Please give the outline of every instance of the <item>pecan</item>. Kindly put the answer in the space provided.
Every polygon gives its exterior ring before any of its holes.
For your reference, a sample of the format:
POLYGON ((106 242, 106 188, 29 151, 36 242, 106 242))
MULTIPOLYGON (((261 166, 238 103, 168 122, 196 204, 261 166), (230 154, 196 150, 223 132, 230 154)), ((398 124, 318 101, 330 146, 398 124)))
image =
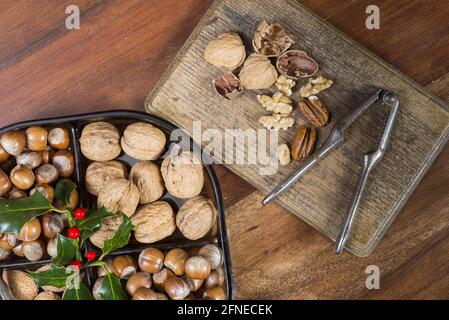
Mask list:
POLYGON ((316 132, 315 128, 310 129, 303 125, 304 126, 300 126, 297 132, 294 137, 291 148, 291 158, 298 161, 302 162, 307 159, 312 152, 313 151, 316 139, 316 132))
POLYGON ((317 128, 323 127, 328 123, 329 119, 329 114, 324 104, 315 96, 311 96, 306 98, 298 103, 298 107, 302 114, 306 117, 309 122, 317 128))

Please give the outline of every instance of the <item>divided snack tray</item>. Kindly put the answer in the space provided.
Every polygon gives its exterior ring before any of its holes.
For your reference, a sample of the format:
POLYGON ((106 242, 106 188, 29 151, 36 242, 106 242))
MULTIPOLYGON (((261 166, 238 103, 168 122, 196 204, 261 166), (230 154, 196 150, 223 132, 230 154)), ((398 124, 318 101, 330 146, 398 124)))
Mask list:
MULTIPOLYGON (((79 200, 78 206, 88 209, 96 209, 96 198, 87 192, 84 185, 84 177, 87 167, 92 162, 83 156, 80 150, 79 139, 84 126, 93 122, 103 121, 113 124, 122 132, 127 125, 136 122, 146 122, 162 130, 167 135, 167 144, 165 150, 169 149, 171 143, 177 143, 177 141, 171 142, 169 138, 172 131, 178 128, 172 124, 155 116, 135 111, 108 111, 21 122, 0 129, 0 135, 10 130, 23 130, 32 126, 41 126, 46 128, 65 127, 69 129, 71 136, 70 150, 73 154, 75 159, 75 171, 73 179, 78 184, 79 200)), ((175 248, 191 248, 200 247, 209 243, 215 243, 222 249, 224 258, 225 286, 228 300, 233 298, 233 286, 232 271, 226 230, 222 197, 218 180, 212 167, 203 163, 205 182, 201 195, 211 199, 217 211, 216 224, 206 237, 194 241, 183 238, 178 229, 171 236, 155 243, 147 244, 137 243, 132 235, 128 245, 111 253, 110 257, 126 254, 136 257, 145 248, 152 247, 164 250, 175 248)), ((42 260, 34 262, 12 255, 5 260, 0 262, 0 270, 7 269, 18 269, 35 270, 42 266, 51 262, 51 258, 46 254, 42 260)), ((185 200, 176 198, 165 191, 161 199, 170 203, 176 212, 185 200)), ((92 268, 88 268, 83 281, 91 288, 96 279, 96 274, 92 268)), ((124 163, 130 168, 137 161, 123 153, 116 159, 124 163)), ((196 155, 200 158, 201 149, 194 144, 191 138, 185 135, 183 141, 189 141, 190 147, 196 155)), ((87 239, 83 251, 94 247, 87 239)), ((154 161, 159 165, 161 160, 154 161)))

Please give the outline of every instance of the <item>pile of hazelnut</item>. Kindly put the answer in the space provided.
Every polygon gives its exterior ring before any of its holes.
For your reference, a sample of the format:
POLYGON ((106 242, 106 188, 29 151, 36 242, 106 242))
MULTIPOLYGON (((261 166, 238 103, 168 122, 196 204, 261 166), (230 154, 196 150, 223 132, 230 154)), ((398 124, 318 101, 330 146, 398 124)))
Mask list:
MULTIPOLYGON (((223 261, 223 255, 221 249, 212 243, 199 248, 190 249, 190 254, 185 250, 178 248, 172 249, 165 253, 157 248, 146 248, 140 254, 137 261, 128 255, 118 256, 107 262, 105 267, 109 272, 114 274, 121 279, 128 295, 134 300, 193 300, 197 299, 222 300, 226 299, 225 286, 225 275, 222 267, 223 261)), ((106 270, 102 267, 97 270, 97 279, 93 287, 93 295, 96 300, 101 300, 99 292, 102 286, 106 270)))
MULTIPOLYGON (((63 127, 52 128, 48 130, 42 127, 30 127, 23 131, 10 131, 3 134, 0 138, 0 197, 11 199, 25 198, 34 194, 36 189, 40 191, 55 207, 59 208, 63 205, 54 200, 55 186, 60 179, 71 179, 75 170, 74 157, 70 149, 70 134, 68 129, 63 127)), ((56 256, 56 247, 55 238, 67 225, 67 217, 58 213, 50 212, 38 218, 33 218, 24 225, 18 235, 11 233, 0 234, 0 261, 5 260, 13 253, 20 257, 24 257, 30 261, 40 260, 46 252, 51 256, 56 256)), ((73 191, 70 200, 70 208, 74 209, 78 202, 78 191, 73 191)))

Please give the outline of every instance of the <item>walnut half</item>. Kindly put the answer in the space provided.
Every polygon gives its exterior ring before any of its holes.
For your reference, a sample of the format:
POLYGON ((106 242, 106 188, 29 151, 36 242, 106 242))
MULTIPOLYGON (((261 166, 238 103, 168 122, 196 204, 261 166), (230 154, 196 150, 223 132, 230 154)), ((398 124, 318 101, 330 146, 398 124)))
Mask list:
POLYGON ((267 95, 258 95, 257 98, 258 100, 261 104, 266 110, 274 113, 278 113, 284 115, 289 115, 292 110, 292 101, 281 93, 277 92, 271 97, 267 95))
POLYGON ((294 125, 294 118, 289 116, 284 116, 280 114, 272 114, 274 115, 267 116, 263 116, 259 119, 259 123, 263 125, 265 128, 270 129, 278 130, 281 129, 286 130, 294 125))
POLYGON ((305 98, 311 96, 311 95, 315 95, 328 88, 333 84, 333 81, 325 78, 322 76, 317 76, 319 77, 311 78, 309 79, 308 83, 300 88, 300 95, 305 98))

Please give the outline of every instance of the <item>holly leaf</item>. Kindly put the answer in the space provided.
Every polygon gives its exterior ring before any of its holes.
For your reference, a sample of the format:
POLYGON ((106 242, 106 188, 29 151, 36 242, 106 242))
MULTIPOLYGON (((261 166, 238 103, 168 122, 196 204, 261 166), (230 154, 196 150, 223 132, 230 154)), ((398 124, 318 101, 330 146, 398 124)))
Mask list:
POLYGON ((49 286, 53 286, 59 288, 63 288, 67 286, 68 281, 75 276, 75 272, 71 269, 60 266, 54 265, 56 264, 51 264, 50 268, 47 270, 36 272, 29 272, 30 276, 34 279, 38 286, 38 287, 49 286))
POLYGON ((82 242, 88 238, 100 228, 104 219, 115 214, 104 208, 100 208, 97 212, 90 213, 82 220, 77 220, 76 223, 77 227, 81 230, 81 234, 80 238, 82 242))
POLYGON ((24 224, 33 218, 41 215, 55 208, 52 205, 40 191, 36 189, 36 192, 31 196, 27 198, 11 200, 4 199, 0 199, 0 233, 14 233, 18 234, 22 228, 24 224))
POLYGON ((113 274, 108 272, 105 274, 101 287, 99 291, 99 294, 102 300, 127 300, 127 296, 125 292, 124 291, 119 278, 113 274))
POLYGON ((93 297, 90 291, 86 285, 82 283, 76 288, 66 289, 62 297, 62 300, 93 300, 93 297))
POLYGON ((113 251, 124 246, 128 244, 131 233, 131 231, 135 228, 131 221, 131 219, 121 212, 122 218, 122 222, 120 226, 111 239, 104 241, 103 250, 102 255, 99 260, 101 260, 107 255, 113 251))
POLYGON ((70 198, 72 193, 77 187, 77 186, 73 181, 67 180, 62 180, 57 183, 55 190, 55 197, 56 201, 63 203, 66 207, 70 204, 70 198))
POLYGON ((53 263, 58 265, 62 265, 67 264, 73 259, 74 259, 77 253, 78 249, 78 245, 76 240, 63 236, 59 234, 58 234, 56 239, 57 249, 57 256, 51 260, 53 263))

